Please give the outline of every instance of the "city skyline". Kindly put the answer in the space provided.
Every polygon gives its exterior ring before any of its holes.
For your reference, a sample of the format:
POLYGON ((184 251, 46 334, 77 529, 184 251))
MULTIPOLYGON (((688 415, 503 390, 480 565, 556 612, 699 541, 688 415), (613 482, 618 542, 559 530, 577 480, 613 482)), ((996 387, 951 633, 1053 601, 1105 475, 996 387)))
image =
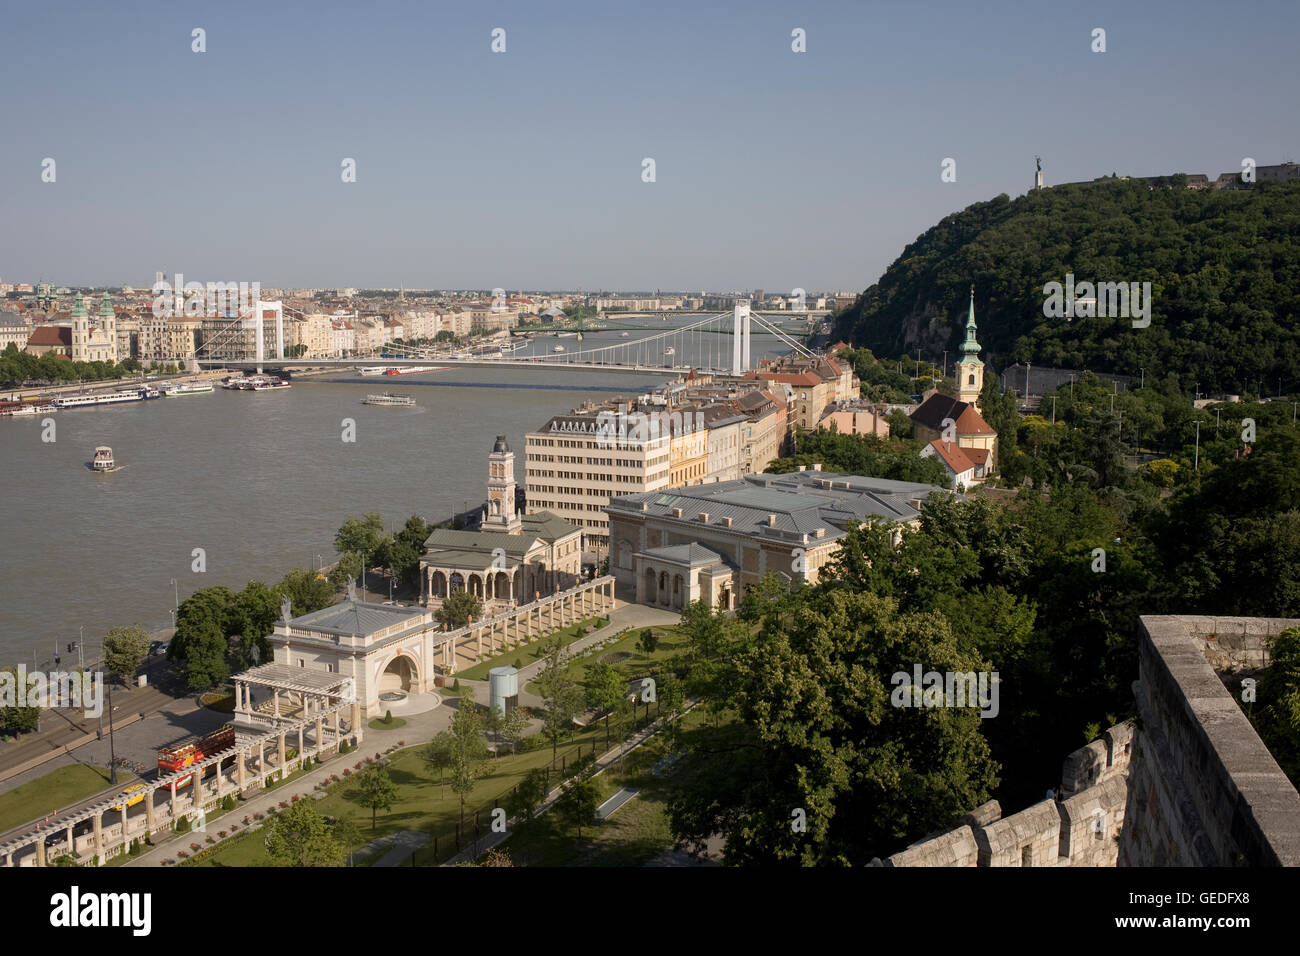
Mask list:
POLYGON ((1083 13, 1048 10, 1027 18, 1022 4, 923 12, 767 4, 702 11, 677 4, 648 16, 582 3, 555 12, 508 4, 488 12, 393 5, 389 17, 366 17, 339 3, 267 11, 245 3, 197 12, 146 4, 125 14, 84 4, 11 13, 6 104, 25 129, 0 147, 0 205, 15 228, 0 247, 5 276, 63 275, 93 286, 139 284, 156 267, 205 279, 237 277, 298 288, 417 286, 528 289, 865 289, 925 228, 971 203, 1028 191, 1039 154, 1048 185, 1102 176, 1222 171, 1295 158, 1296 106, 1281 98, 1242 98, 1228 76, 1259 90, 1287 86, 1287 30, 1259 31, 1258 21, 1290 13, 1281 3, 1263 3, 1234 19, 1163 3, 1139 11, 1104 2, 1083 13), (1092 52, 1096 28, 1106 29, 1106 52, 1092 52), (356 162, 356 182, 341 182, 345 159, 356 162), (955 159, 955 181, 941 181, 944 159, 955 159), (646 158, 655 159, 655 182, 642 181, 646 158), (55 181, 42 181, 44 160, 55 160, 55 181), (1206 116, 1213 116, 1215 141, 1205 141, 1206 116))

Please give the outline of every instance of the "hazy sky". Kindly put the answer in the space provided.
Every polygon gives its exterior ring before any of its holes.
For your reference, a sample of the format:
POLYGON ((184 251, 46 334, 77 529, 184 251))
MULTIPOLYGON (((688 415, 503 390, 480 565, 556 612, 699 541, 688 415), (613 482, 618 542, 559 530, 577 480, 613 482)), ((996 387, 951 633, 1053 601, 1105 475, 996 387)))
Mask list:
POLYGON ((863 289, 926 227, 972 202, 1028 190, 1039 153, 1049 185, 1111 173, 1232 172, 1246 155, 1262 164, 1300 158, 1300 111, 1293 72, 1300 2, 1147 2, 779 2, 269 3, 52 3, 6 4, 0 62, 0 278, 75 284, 150 284, 156 268, 200 281, 259 281, 266 286, 647 289, 863 289), (939 181, 943 158, 956 159, 956 183, 939 181), (357 182, 340 182, 343 158, 356 160, 357 182), (206 53, 191 52, 193 28, 206 29, 206 53), (791 52, 793 29, 806 30, 807 53, 791 52), (1091 52, 1094 27, 1106 29, 1106 53, 1091 52), (56 182, 40 181, 45 157, 56 160, 56 182), (642 182, 642 159, 654 158, 656 182, 642 182), (506 53, 490 51, 496 27, 505 29, 506 53))

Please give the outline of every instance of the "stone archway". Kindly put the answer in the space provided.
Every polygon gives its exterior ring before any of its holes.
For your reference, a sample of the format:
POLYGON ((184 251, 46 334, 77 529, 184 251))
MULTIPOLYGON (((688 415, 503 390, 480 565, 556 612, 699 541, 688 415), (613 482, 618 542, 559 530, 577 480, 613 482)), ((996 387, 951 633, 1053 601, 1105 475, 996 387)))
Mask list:
POLYGON ((657 600, 656 574, 653 568, 647 567, 644 573, 644 589, 643 602, 651 604, 657 600))
POLYGON ((415 662, 408 656, 404 654, 398 654, 386 666, 380 675, 378 683, 378 693, 392 692, 415 693, 418 686, 418 672, 415 662))
POLYGON ((510 577, 505 571, 499 571, 491 578, 492 588, 492 598, 500 600, 509 600, 511 596, 511 582, 510 577))
POLYGON ((464 589, 465 585, 465 578, 458 572, 452 572, 448 579, 448 587, 447 596, 464 589))
POLYGON ((437 598, 444 598, 448 596, 448 584, 446 574, 440 570, 434 570, 430 579, 430 596, 437 598))
POLYGON ((659 573, 658 590, 659 603, 665 607, 669 606, 671 601, 670 584, 669 575, 667 571, 663 571, 659 573))
POLYGON ((673 576, 672 585, 672 605, 675 609, 679 609, 683 608, 685 604, 684 595, 686 589, 684 580, 682 574, 677 574, 673 576))
POLYGON ((729 585, 725 585, 719 590, 717 605, 720 610, 731 610, 731 601, 732 597, 729 585))

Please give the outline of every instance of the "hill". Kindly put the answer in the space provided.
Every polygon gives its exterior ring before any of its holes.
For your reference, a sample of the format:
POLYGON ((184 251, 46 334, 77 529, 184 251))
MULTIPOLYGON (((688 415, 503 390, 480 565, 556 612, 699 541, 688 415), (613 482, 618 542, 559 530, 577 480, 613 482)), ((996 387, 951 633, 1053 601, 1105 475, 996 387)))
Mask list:
POLYGON ((1147 378, 1174 375, 1183 391, 1250 393, 1300 387, 1300 183, 1259 185, 1249 190, 1186 190, 1180 177, 1171 177, 1174 188, 1149 188, 1145 183, 1121 180, 1050 188, 1010 200, 1005 194, 950 215, 908 245, 881 278, 836 318, 836 335, 885 355, 914 354, 936 360, 946 348, 952 361, 964 325, 970 286, 974 282, 979 339, 995 369, 1017 362, 1137 375, 1145 367, 1147 378), (1091 282, 1150 282, 1153 296, 1150 327, 1135 329, 1127 318, 1045 318, 1045 283, 1064 283, 1067 273, 1091 282))

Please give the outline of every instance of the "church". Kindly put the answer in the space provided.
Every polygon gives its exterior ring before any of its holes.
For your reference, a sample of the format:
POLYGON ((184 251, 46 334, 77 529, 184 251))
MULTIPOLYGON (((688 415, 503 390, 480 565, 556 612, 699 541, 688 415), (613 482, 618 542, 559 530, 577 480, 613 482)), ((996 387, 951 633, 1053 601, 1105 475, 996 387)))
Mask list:
POLYGON ((996 471, 997 434, 981 416, 978 404, 984 380, 984 365, 979 356, 981 348, 977 340, 974 306, 974 289, 972 285, 965 340, 961 347, 961 355, 956 368, 957 398, 950 397, 932 389, 918 407, 910 413, 914 437, 926 443, 920 455, 939 457, 955 483, 966 485, 982 482, 996 471))
POLYGON ((455 591, 468 590, 481 600, 485 617, 573 587, 581 578, 582 529, 546 510, 530 515, 520 514, 516 504, 515 457, 504 436, 497 436, 488 461, 488 500, 477 531, 435 529, 426 540, 420 564, 421 605, 437 608, 455 591))

